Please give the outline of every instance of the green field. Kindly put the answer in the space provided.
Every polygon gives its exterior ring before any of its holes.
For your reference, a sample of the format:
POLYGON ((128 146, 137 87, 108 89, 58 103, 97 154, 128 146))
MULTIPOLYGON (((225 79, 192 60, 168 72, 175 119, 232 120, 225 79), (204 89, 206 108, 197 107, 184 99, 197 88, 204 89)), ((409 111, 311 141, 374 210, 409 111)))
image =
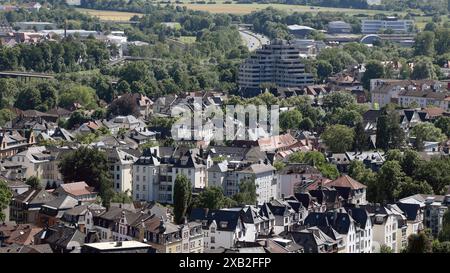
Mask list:
POLYGON ((185 44, 192 44, 196 42, 196 37, 194 36, 182 36, 177 39, 177 40, 185 44))
POLYGON ((80 12, 89 14, 89 15, 97 17, 101 20, 108 21, 128 21, 135 15, 141 16, 143 15, 139 13, 125 12, 117 11, 97 10, 90 9, 76 8, 76 10, 80 12))
POLYGON ((271 7, 289 12, 309 12, 313 13, 324 12, 343 12, 350 15, 361 14, 371 15, 383 13, 386 14, 393 14, 395 13, 403 15, 407 12, 394 12, 374 10, 351 9, 345 8, 319 7, 314 7, 302 5, 271 4, 259 4, 255 3, 251 4, 224 4, 225 0, 217 0, 215 4, 191 4, 190 1, 183 1, 183 4, 176 4, 174 5, 185 6, 190 9, 195 10, 208 11, 214 13, 221 13, 244 14, 250 13, 253 11, 261 10, 266 8, 271 7))

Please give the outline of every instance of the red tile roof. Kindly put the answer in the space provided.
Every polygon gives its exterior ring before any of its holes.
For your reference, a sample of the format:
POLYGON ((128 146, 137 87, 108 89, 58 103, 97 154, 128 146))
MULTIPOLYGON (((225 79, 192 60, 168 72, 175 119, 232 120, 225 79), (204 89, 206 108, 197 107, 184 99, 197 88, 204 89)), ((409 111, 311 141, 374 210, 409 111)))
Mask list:
POLYGON ((326 183, 325 186, 332 187, 337 187, 350 188, 353 190, 361 189, 364 188, 368 188, 365 185, 355 180, 347 175, 344 175, 340 177, 333 181, 326 183))
POLYGON ((94 189, 93 188, 88 186, 84 181, 80 181, 82 182, 78 182, 62 184, 60 186, 65 192, 74 196, 77 196, 90 194, 94 193, 94 189))

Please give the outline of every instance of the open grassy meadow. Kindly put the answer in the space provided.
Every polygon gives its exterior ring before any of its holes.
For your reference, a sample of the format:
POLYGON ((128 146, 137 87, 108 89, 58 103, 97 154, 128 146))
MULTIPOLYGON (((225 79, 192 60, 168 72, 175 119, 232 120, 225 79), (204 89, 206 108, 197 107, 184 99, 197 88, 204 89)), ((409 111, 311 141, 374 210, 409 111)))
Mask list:
POLYGON ((77 8, 78 11, 81 12, 87 13, 92 16, 98 17, 100 20, 107 21, 129 21, 134 15, 142 16, 142 14, 129 12, 114 11, 100 10, 87 9, 77 8))
MULTIPOLYGON (((379 13, 392 14, 396 12, 391 12, 375 10, 350 9, 346 8, 318 7, 314 7, 302 5, 271 4, 259 4, 255 3, 251 4, 239 4, 235 3, 229 4, 225 4, 223 0, 215 0, 216 4, 192 4, 191 1, 184 0, 182 4, 180 3, 174 4, 176 5, 185 6, 190 9, 195 10, 208 11, 214 13, 221 13, 244 14, 250 13, 253 11, 261 10, 266 8, 270 6, 271 7, 289 12, 309 12, 313 13, 324 12, 343 12, 351 15, 360 14, 364 14, 371 15, 379 13)), ((405 14, 400 12, 396 14, 405 14)))

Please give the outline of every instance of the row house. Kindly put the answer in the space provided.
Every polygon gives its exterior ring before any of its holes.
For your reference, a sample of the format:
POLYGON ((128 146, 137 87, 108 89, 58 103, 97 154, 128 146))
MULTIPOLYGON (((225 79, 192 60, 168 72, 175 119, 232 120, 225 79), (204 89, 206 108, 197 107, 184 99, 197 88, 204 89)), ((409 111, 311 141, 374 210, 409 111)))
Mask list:
POLYGON ((241 209, 233 209, 211 210, 200 208, 198 209, 193 209, 189 217, 189 221, 194 221, 202 224, 202 228, 204 236, 204 247, 205 251, 220 248, 230 249, 236 247, 237 242, 249 240, 248 236, 253 236, 247 230, 243 220, 241 209))
POLYGON ((14 155, 21 151, 25 150, 30 146, 35 144, 36 142, 35 134, 32 130, 28 130, 21 132, 15 130, 11 131, 7 131, 3 130, 5 131, 0 132, 0 159, 4 159, 14 155))
POLYGON ((338 241, 325 234, 322 230, 317 227, 309 227, 302 230, 289 232, 282 237, 282 238, 291 240, 302 247, 304 249, 304 253, 338 253, 338 241))
POLYGON ((80 205, 65 211, 62 216, 59 220, 59 222, 67 226, 72 227, 76 227, 82 232, 86 234, 91 230, 93 230, 94 226, 94 217, 97 217, 105 212, 107 209, 97 204, 93 203, 91 204, 80 205))
POLYGON ((39 218, 39 213, 43 205, 57 198, 58 197, 51 193, 44 190, 30 189, 23 193, 12 198, 10 205, 10 220, 20 224, 21 223, 37 223, 39 218))
POLYGON ((450 101, 450 93, 442 91, 437 91, 433 90, 420 91, 412 90, 403 90, 399 93, 399 97, 398 104, 403 107, 409 107, 413 105, 417 105, 422 108, 428 107, 429 106, 438 107, 446 111, 450 110, 449 109, 450 101))
POLYGON ((371 220, 373 224, 373 240, 374 248, 379 248, 384 245, 388 247, 395 253, 401 252, 398 246, 398 240, 402 240, 402 238, 398 238, 398 233, 399 225, 398 220, 396 214, 386 207, 379 204, 370 204, 368 205, 360 206, 363 208, 369 213, 371 220))
POLYGON ((338 243, 339 252, 350 253, 357 253, 361 252, 356 248, 356 244, 360 244, 357 241, 355 221, 352 218, 348 213, 342 212, 336 210, 334 211, 328 211, 324 213, 319 213, 313 212, 309 214, 305 220, 305 226, 310 227, 318 227, 330 237, 334 237, 334 233, 336 232, 342 236, 338 237, 343 239, 338 243))
POLYGON ((170 222, 165 221, 162 217, 154 217, 142 223, 143 237, 145 242, 149 243, 160 253, 203 253, 204 244, 203 239, 203 233, 201 223, 191 222, 180 225, 176 225, 170 222))

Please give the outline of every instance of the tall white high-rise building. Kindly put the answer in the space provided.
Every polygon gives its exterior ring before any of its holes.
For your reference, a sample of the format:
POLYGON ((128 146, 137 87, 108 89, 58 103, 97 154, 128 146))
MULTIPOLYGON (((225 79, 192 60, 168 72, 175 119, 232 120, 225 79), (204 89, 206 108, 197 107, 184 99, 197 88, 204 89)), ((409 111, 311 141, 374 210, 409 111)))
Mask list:
POLYGON ((300 56, 300 50, 295 44, 285 40, 281 40, 277 39, 272 41, 270 45, 264 45, 262 49, 256 50, 255 54, 246 60, 239 66, 238 84, 240 88, 259 88, 262 83, 273 83, 280 87, 302 87, 313 84, 314 80, 312 74, 305 73, 305 67, 300 56))

